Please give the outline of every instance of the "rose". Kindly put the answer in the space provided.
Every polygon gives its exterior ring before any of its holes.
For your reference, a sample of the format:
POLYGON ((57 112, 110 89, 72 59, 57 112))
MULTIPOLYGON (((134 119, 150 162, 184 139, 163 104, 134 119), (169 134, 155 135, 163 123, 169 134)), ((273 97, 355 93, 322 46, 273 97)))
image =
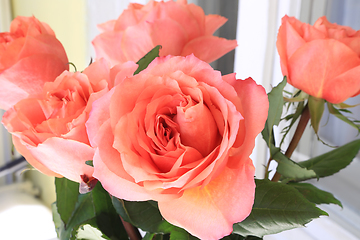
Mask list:
POLYGON ((72 181, 80 182, 87 178, 91 179, 93 168, 84 163, 88 160, 93 160, 94 149, 90 146, 85 126, 91 107, 93 101, 109 91, 110 88, 124 77, 132 74, 136 70, 137 65, 131 62, 120 65, 110 70, 109 65, 106 61, 100 60, 92 64, 81 73, 64 71, 54 82, 48 82, 44 84, 43 92, 35 96, 21 100, 5 113, 2 121, 8 131, 12 134, 15 147, 26 159, 31 165, 45 174, 59 177, 64 176, 72 181))
POLYGON ((34 17, 17 17, 12 22, 10 28, 10 32, 6 32, 0 33, 0 108, 6 110, 22 99, 34 94, 40 93, 45 82, 52 81, 65 70, 68 70, 68 60, 64 49, 61 43, 57 40, 53 31, 46 23, 42 23, 34 17))
POLYGON ((263 87, 256 85, 252 79, 236 80, 234 74, 222 76, 220 72, 214 70, 206 63, 191 55, 186 57, 161 57, 156 59, 144 70, 135 76, 127 78, 105 95, 94 102, 90 117, 86 124, 92 145, 97 147, 94 157, 94 177, 98 179, 109 193, 119 198, 132 201, 156 200, 164 218, 171 223, 184 228, 192 234, 202 239, 218 239, 231 233, 233 223, 242 221, 250 212, 253 204, 255 187, 254 180, 254 167, 249 156, 253 149, 255 138, 263 128, 267 116, 268 106, 267 96, 263 87))
POLYGON ((330 23, 327 21, 326 17, 322 17, 317 20, 313 26, 301 22, 293 17, 284 16, 279 30, 277 41, 277 47, 280 57, 282 73, 287 76, 288 83, 314 97, 324 99, 334 104, 343 102, 350 97, 357 96, 360 92, 360 31, 356 31, 348 27, 330 23))
POLYGON ((210 62, 214 61, 235 48, 237 44, 236 40, 229 40, 211 35, 228 20, 218 15, 205 15, 201 8, 193 4, 187 4, 186 0, 174 2, 173 1, 163 2, 150 1, 144 6, 140 4, 131 3, 128 8, 121 14, 117 20, 109 21, 98 26, 103 31, 92 42, 94 46, 97 58, 105 58, 113 64, 120 63, 131 60, 136 62, 148 52, 156 46, 161 44, 160 56, 172 55, 181 56, 186 56, 192 53, 203 61, 210 62))

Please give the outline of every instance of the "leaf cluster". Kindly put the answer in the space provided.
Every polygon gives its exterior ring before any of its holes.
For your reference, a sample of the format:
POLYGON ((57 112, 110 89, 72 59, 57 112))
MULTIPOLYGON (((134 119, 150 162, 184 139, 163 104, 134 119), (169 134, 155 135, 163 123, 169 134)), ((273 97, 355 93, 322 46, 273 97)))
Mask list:
MULTIPOLYGON (((287 157, 277 145, 274 138, 273 131, 274 126, 280 125, 283 107, 293 105, 295 106, 295 112, 283 117, 284 120, 290 121, 289 125, 283 130, 284 136, 279 146, 283 143, 285 137, 289 132, 290 128, 294 126, 306 107, 309 107, 312 118, 313 129, 317 132, 314 128, 314 121, 318 125, 320 120, 325 102, 317 99, 309 99, 312 97, 302 96, 299 92, 290 98, 283 97, 282 93, 286 83, 286 77, 285 79, 268 94, 269 102, 269 113, 266 125, 262 133, 262 135, 270 150, 270 161, 274 160, 278 163, 277 167, 277 171, 281 176, 280 182, 272 182, 268 180, 257 180, 257 184, 254 207, 249 217, 244 221, 234 225, 234 232, 245 236, 250 234, 261 237, 267 234, 277 233, 289 229, 301 226, 322 215, 328 215, 316 207, 317 204, 336 204, 342 207, 342 203, 330 193, 319 189, 308 183, 303 183, 303 181, 314 178, 318 179, 333 175, 350 164, 360 150, 360 140, 355 140, 351 142, 319 156, 300 162, 296 162, 287 157), (306 106, 311 103, 314 106, 306 106)), ((330 113, 343 120, 356 128, 360 127, 354 121, 350 121, 341 114, 345 110, 336 110, 334 105, 327 103, 330 113)), ((352 106, 342 104, 335 107, 344 109, 352 106)))

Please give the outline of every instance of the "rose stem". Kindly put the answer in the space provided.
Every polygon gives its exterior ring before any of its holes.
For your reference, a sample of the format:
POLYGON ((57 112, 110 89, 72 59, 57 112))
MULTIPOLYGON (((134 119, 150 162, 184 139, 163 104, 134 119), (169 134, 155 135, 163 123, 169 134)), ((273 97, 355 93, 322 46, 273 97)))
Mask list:
MULTIPOLYGON (((308 106, 309 105, 306 105, 303 111, 296 130, 292 139, 285 153, 285 157, 286 155, 289 159, 296 148, 303 134, 308 122, 310 118, 310 112, 308 106)), ((276 172, 273 177, 271 181, 278 182, 281 176, 281 174, 280 173, 276 172)))
POLYGON ((137 228, 130 223, 123 220, 124 219, 120 216, 119 216, 126 231, 130 240, 141 240, 142 238, 141 234, 140 233, 137 228))

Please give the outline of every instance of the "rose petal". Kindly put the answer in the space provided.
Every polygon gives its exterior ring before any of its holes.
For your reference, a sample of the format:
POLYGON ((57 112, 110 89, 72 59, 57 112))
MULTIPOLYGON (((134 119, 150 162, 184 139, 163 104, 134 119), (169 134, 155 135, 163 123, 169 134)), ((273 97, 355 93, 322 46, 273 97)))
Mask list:
POLYGON ((94 46, 96 54, 97 59, 104 58, 110 62, 112 66, 117 64, 120 62, 124 62, 128 61, 122 50, 122 44, 123 32, 119 32, 107 31, 97 36, 93 39, 92 43, 94 46))
POLYGON ((186 56, 192 53, 198 58, 204 61, 209 63, 219 58, 234 49, 237 45, 237 40, 228 40, 224 38, 221 38, 213 36, 205 36, 194 39, 186 44, 180 56, 186 56))
POLYGON ((0 108, 7 109, 14 105, 19 101, 31 95, 41 94, 44 83, 48 81, 54 81, 56 77, 65 70, 64 63, 60 60, 51 55, 35 55, 19 60, 16 64, 0 73, 0 108))
POLYGON ((91 146, 95 147, 98 144, 96 139, 97 137, 98 131, 101 126, 106 121, 110 118, 110 114, 109 109, 110 100, 114 92, 114 88, 100 98, 93 102, 92 107, 92 109, 89 115, 89 119, 87 121, 85 125, 86 125, 87 132, 91 146))
POLYGON ((356 38, 347 38, 339 39, 339 41, 340 41, 349 47, 360 57, 360 38, 358 37, 356 38))
MULTIPOLYGON (((55 36, 47 35, 39 35, 35 37, 27 37, 23 46, 22 50, 18 56, 19 59, 39 54, 45 54, 52 55, 54 59, 55 58, 59 58, 63 63, 63 70, 68 70, 69 68, 67 54, 66 56, 65 50, 59 40, 54 37, 55 36)), ((41 65, 38 66, 41 67, 41 65)))
POLYGON ((165 194, 151 192, 147 192, 145 188, 135 183, 133 178, 125 171, 120 157, 120 153, 111 146, 114 140, 111 131, 111 127, 110 122, 106 122, 102 127, 102 131, 100 131, 101 137, 101 142, 99 142, 94 158, 94 177, 100 179, 103 186, 110 194, 123 199, 131 201, 146 201, 152 199, 170 200, 180 196, 181 195, 173 193, 169 195, 165 194))
MULTIPOLYGON (((200 36, 202 35, 206 35, 205 33, 205 29, 206 25, 205 24, 205 20, 207 16, 205 16, 204 10, 200 7, 194 4, 189 4, 188 3, 187 8, 191 13, 193 18, 195 18, 199 27, 199 32, 200 36)), ((176 2, 179 3, 179 1, 176 2)), ((185 4, 187 4, 186 2, 185 4)), ((212 35, 211 33, 210 35, 212 35)))
MULTIPOLYGON (((239 124, 239 129, 236 141, 233 146, 231 154, 233 156, 239 156, 243 159, 247 159, 250 155, 255 145, 255 139, 258 134, 263 130, 265 122, 267 118, 269 104, 267 96, 265 90, 261 85, 257 85, 255 81, 250 78, 244 80, 237 80, 234 85, 234 87, 237 92, 240 99, 241 106, 236 106, 244 118, 239 124)), ((228 166, 234 167, 238 165, 240 161, 237 157, 229 160, 228 166)))
MULTIPOLYGON (((151 24, 148 22, 142 22, 134 26, 129 27, 123 32, 123 36, 121 42, 121 49, 123 53, 127 60, 124 61, 132 61, 136 62, 140 60, 145 54, 155 47, 155 45, 151 37, 151 24)), ((110 47, 114 47, 111 44, 110 47)))
POLYGON ((114 29, 114 27, 116 23, 116 20, 110 20, 108 21, 97 25, 98 29, 102 32, 115 30, 114 29))
POLYGON ((180 5, 177 3, 173 1, 169 1, 164 4, 160 4, 158 5, 160 13, 163 15, 159 17, 164 19, 168 18, 172 19, 180 24, 186 33, 189 40, 192 39, 199 37, 200 30, 200 26, 198 24, 197 20, 193 17, 192 13, 188 10, 186 5, 180 5))
POLYGON ((333 79, 329 80, 324 89, 323 93, 322 98, 327 100, 333 103, 341 103, 350 97, 357 96, 360 92, 360 81, 358 76, 360 76, 360 66, 356 66, 358 67, 353 68, 346 72, 333 79))
POLYGON ((205 18, 205 35, 213 35, 216 30, 226 23, 228 19, 222 16, 218 15, 207 15, 205 18))
POLYGON ((138 66, 137 64, 131 61, 116 65, 110 70, 111 83, 109 84, 110 88, 111 88, 117 85, 121 82, 127 77, 129 77, 133 75, 136 70, 137 70, 138 66))
POLYGON ((106 80, 109 86, 111 84, 110 79, 110 64, 104 59, 99 59, 87 67, 82 73, 88 76, 88 78, 90 82, 93 87, 94 92, 100 91, 100 90, 104 88, 104 86, 98 86, 98 85, 102 80, 106 80))
POLYGON ((254 168, 249 158, 248 161, 237 169, 225 168, 223 172, 206 186, 189 189, 185 191, 183 196, 177 199, 170 201, 160 201, 158 204, 162 215, 167 221, 177 226, 184 228, 193 235, 202 239, 219 239, 231 233, 233 229, 232 225, 245 219, 250 214, 253 203, 255 190, 254 175, 254 168))
POLYGON ((130 7, 129 8, 124 10, 117 20, 116 20, 114 24, 114 28, 110 30, 119 31, 124 31, 128 27, 136 25, 139 21, 139 20, 136 15, 136 10, 130 7))
POLYGON ((151 25, 152 30, 151 35, 154 46, 161 45, 162 47, 160 51, 160 56, 173 55, 180 55, 182 50, 184 46, 188 40, 188 35, 183 28, 179 23, 171 19, 162 19, 154 21, 151 25))
POLYGON ((35 159, 36 159, 49 169, 73 181, 80 182, 81 180, 81 175, 92 176, 93 171, 93 167, 86 165, 85 162, 87 160, 92 160, 94 153, 94 149, 88 145, 83 143, 68 139, 57 138, 56 137, 50 138, 41 143, 36 147, 28 147, 29 151, 35 159))
MULTIPOLYGON (((277 50, 279 54, 281 62, 281 67, 282 73, 284 76, 288 76, 288 71, 287 66, 288 58, 291 57, 294 52, 305 43, 305 41, 299 34, 294 27, 290 22, 292 20, 288 16, 284 16, 282 19, 282 24, 279 29, 277 38, 276 47, 277 45, 277 50)), ((294 18, 295 23, 294 25, 298 24, 301 22, 294 18)))
POLYGON ((339 103, 339 100, 343 100, 353 95, 358 89, 351 91, 351 89, 355 87, 352 85, 348 85, 343 81, 337 82, 333 80, 343 73, 348 71, 351 69, 360 65, 360 60, 354 51, 342 43, 332 39, 328 39, 324 40, 321 39, 315 40, 304 45, 295 52, 289 60, 288 64, 289 74, 293 86, 302 90, 311 95, 319 98, 323 98, 327 91, 332 88, 336 88, 345 83, 347 91, 339 92, 340 95, 335 98, 326 98, 324 99, 332 103, 339 103))
POLYGON ((192 147, 196 149, 204 156, 208 155, 214 148, 219 141, 220 136, 219 135, 216 124, 212 115, 208 108, 201 102, 187 109, 182 108, 178 108, 177 114, 174 120, 178 125, 180 130, 181 140, 182 144, 192 147))
POLYGON ((44 174, 51 176, 59 177, 63 177, 63 176, 50 170, 40 162, 33 157, 29 150, 26 146, 26 143, 23 143, 19 138, 14 135, 12 135, 12 140, 14 145, 19 153, 35 168, 44 174))

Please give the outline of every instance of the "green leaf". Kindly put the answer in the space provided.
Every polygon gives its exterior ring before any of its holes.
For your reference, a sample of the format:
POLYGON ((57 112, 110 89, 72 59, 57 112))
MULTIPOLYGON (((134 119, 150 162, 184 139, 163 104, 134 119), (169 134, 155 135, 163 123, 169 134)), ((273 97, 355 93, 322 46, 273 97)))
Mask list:
POLYGON ((295 162, 290 159, 283 154, 280 149, 273 146, 270 147, 270 148, 273 155, 273 159, 277 161, 278 165, 277 168, 277 172, 279 172, 283 177, 288 178, 295 180, 304 180, 314 178, 317 176, 315 172, 313 170, 309 170, 299 165, 295 162))
POLYGON ((162 234, 166 234, 170 233, 170 239, 187 239, 198 239, 191 235, 183 229, 175 226, 164 220, 157 206, 157 203, 153 201, 145 201, 141 202, 131 201, 127 201, 113 197, 112 197, 113 204, 117 212, 124 220, 145 231, 151 233, 162 234))
POLYGON ((72 217, 70 219, 68 223, 65 227, 64 235, 60 235, 60 240, 71 239, 75 239, 78 228, 82 225, 88 223, 88 220, 89 221, 95 217, 95 215, 92 203, 91 195, 89 194, 81 194, 83 195, 79 195, 78 201, 75 206, 72 217))
POLYGON ((265 126, 264 130, 262 131, 262 135, 268 146, 275 145, 273 134, 273 127, 274 125, 278 125, 280 121, 284 102, 282 93, 285 86, 287 82, 285 76, 283 80, 283 81, 273 88, 270 93, 268 93, 269 104, 268 117, 265 126))
POLYGON ((143 57, 136 63, 139 65, 139 66, 135 72, 134 73, 135 76, 137 74, 146 68, 156 57, 159 57, 159 51, 161 48, 161 46, 159 45, 155 47, 143 57))
POLYGON ((90 193, 92 197, 96 220, 97 225, 102 232, 108 237, 112 239, 127 239, 128 237, 122 223, 120 218, 112 204, 111 198, 108 192, 103 189, 100 182, 98 182, 94 189, 90 193))
POLYGON ((89 160, 85 162, 85 164, 90 166, 93 167, 93 160, 89 160))
POLYGON ((256 180, 256 188, 254 205, 251 214, 243 221, 233 225, 233 232, 245 236, 252 235, 258 237, 262 237, 265 235, 278 233, 287 230, 303 226, 312 220, 322 215, 327 215, 327 213, 316 207, 314 203, 309 202, 305 197, 292 187, 278 182, 272 182, 268 180, 256 180))
POLYGON ((310 113, 311 123, 312 127, 317 135, 318 132, 320 121, 324 111, 325 100, 324 99, 316 98, 312 96, 309 96, 308 105, 310 113))
POLYGON ((130 217, 128 212, 127 211, 125 204, 125 200, 119 199, 115 197, 112 197, 112 203, 117 213, 121 216, 123 220, 127 222, 132 223, 132 221, 130 217))
POLYGON ((177 228, 172 228, 172 230, 170 232, 170 240, 197 240, 199 239, 195 237, 188 233, 186 230, 179 228, 175 227, 177 228))
POLYGON ((142 240, 155 240, 156 234, 154 233, 146 233, 142 240))
POLYGON ((55 226, 56 234, 57 232, 57 237, 60 238, 61 232, 65 227, 60 215, 58 212, 57 206, 55 201, 51 206, 52 207, 52 211, 53 221, 55 226))
POLYGON ((342 206, 341 202, 337 199, 330 193, 319 189, 313 185, 309 183, 289 183, 287 184, 295 188, 308 200, 313 203, 318 204, 336 204, 342 207, 342 206))
POLYGON ((115 208, 117 212, 125 221, 129 222, 145 231, 150 232, 158 232, 159 225, 163 223, 163 219, 158 208, 154 207, 149 201, 138 202, 132 201, 127 201, 119 199, 113 197, 112 200, 115 208))
POLYGON ((60 214, 60 216, 65 225, 67 224, 69 220, 72 215, 73 210, 78 199, 79 191, 79 184, 75 182, 69 180, 65 178, 55 178, 56 194, 57 201, 56 202, 57 209, 60 214))
MULTIPOLYGON (((355 128, 360 132, 360 125, 355 123, 345 116, 337 109, 331 103, 327 103, 328 109, 330 114, 334 115, 335 116, 341 120, 345 122, 351 126, 355 128)), ((343 111, 345 110, 343 109, 339 109, 343 111)))
POLYGON ((80 227, 88 224, 95 228, 100 230, 103 234, 102 237, 106 239, 110 239, 114 240, 119 239, 129 239, 120 219, 112 205, 111 199, 109 195, 102 187, 100 183, 97 184, 92 191, 85 194, 79 194, 79 184, 71 182, 70 180, 64 178, 62 179, 56 179, 56 185, 57 201, 55 207, 53 207, 53 216, 57 231, 60 240, 76 239, 76 235, 80 227), (70 196, 73 202, 73 196, 77 196, 75 204, 66 204, 69 199, 65 196, 70 196), (66 225, 60 216, 65 213, 70 216, 67 220, 66 225), (61 211, 58 206, 63 206, 61 211))
POLYGON ((349 165, 358 153, 360 149, 360 140, 355 140, 329 152, 306 161, 300 162, 298 164, 303 167, 306 167, 307 169, 315 171, 318 177, 324 177, 332 175, 337 172, 349 165))
POLYGON ((336 104, 332 104, 338 108, 342 109, 351 108, 355 107, 360 105, 360 104, 352 105, 347 104, 343 102, 343 103, 336 104))
MULTIPOLYGON (((229 235, 224 237, 220 240, 245 240, 245 237, 242 236, 237 234, 231 234, 229 235)), ((258 237, 257 239, 259 239, 258 237)))

